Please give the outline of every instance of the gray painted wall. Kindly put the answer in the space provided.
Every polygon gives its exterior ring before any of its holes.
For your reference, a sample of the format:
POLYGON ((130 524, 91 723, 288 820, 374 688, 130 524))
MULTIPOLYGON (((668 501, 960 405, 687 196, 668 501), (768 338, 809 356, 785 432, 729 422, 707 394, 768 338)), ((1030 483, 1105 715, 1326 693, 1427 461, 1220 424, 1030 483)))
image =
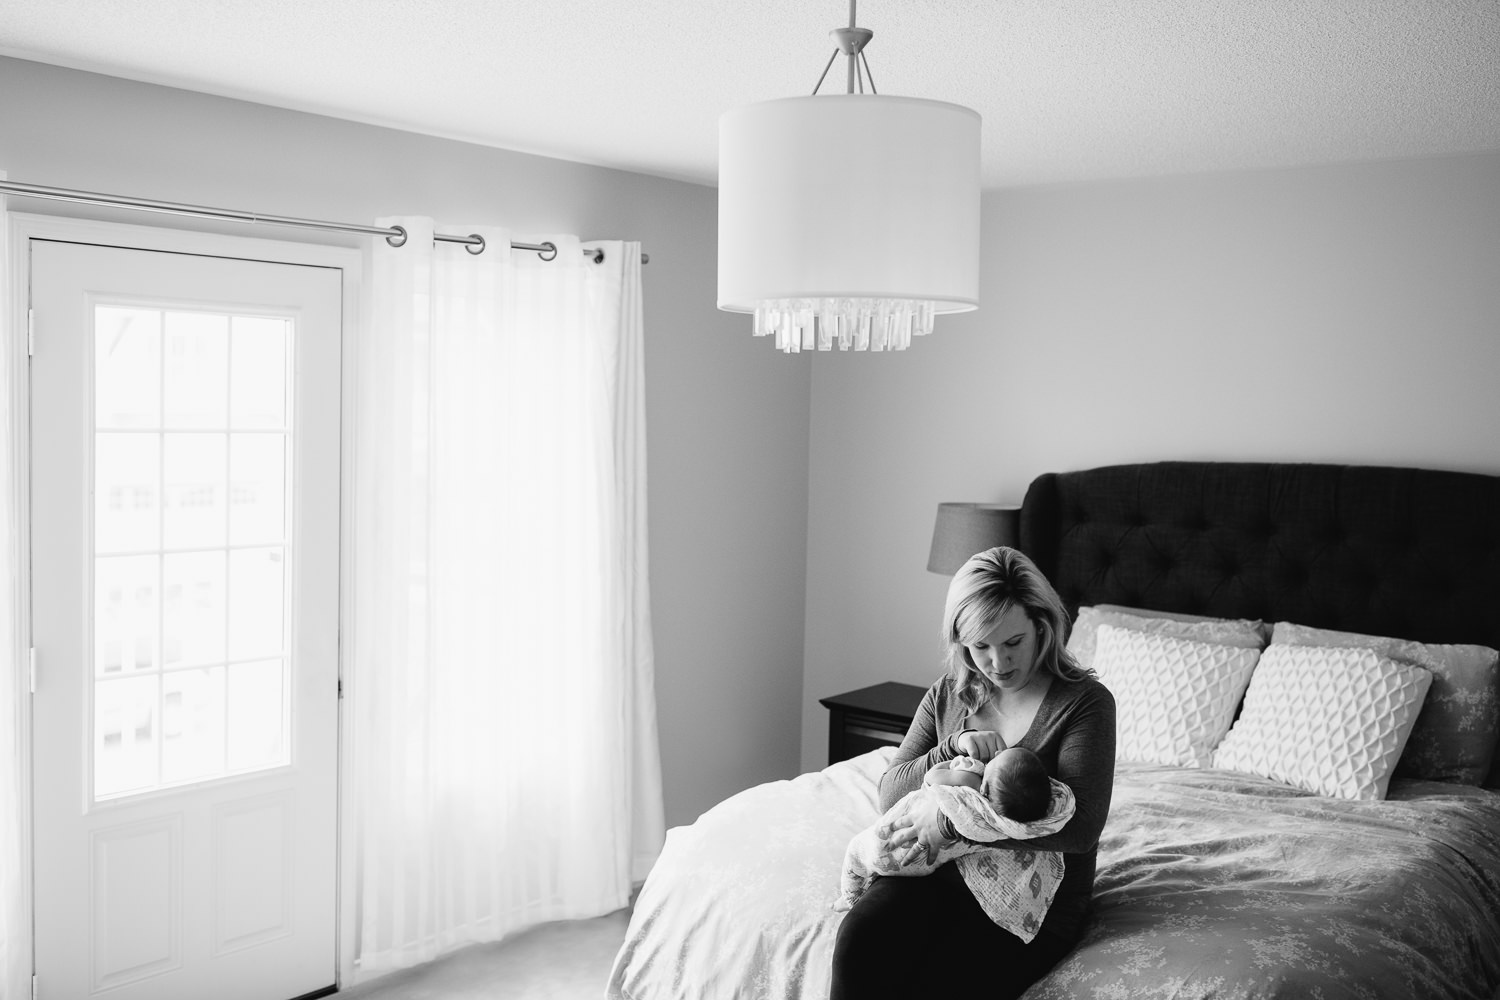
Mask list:
MULTIPOLYGON (((817 698, 890 678, 926 685, 936 674, 937 627, 946 581, 924 570, 936 503, 947 500, 1018 501, 1036 473, 1119 462, 1196 458, 1390 463, 1500 472, 1500 154, 996 192, 984 196, 983 305, 977 313, 939 319, 937 332, 901 355, 782 356, 748 335, 748 320, 714 310, 716 209, 713 189, 0 58, 0 94, 27 97, 0 102, 0 167, 16 180, 355 222, 399 212, 643 242, 653 261, 645 270, 651 552, 658 695, 669 824, 683 823, 734 790, 824 764, 827 717, 817 698)), ((79 213, 33 201, 19 209, 79 213)), ((118 214, 129 221, 166 224, 158 217, 118 214)))
POLYGON ((976 313, 939 319, 935 333, 901 355, 818 355, 813 363, 803 768, 823 766, 827 717, 817 698, 888 679, 927 685, 939 675, 938 632, 947 579, 924 571, 937 503, 945 501, 1019 502, 1031 478, 1043 472, 1136 461, 1211 459, 1387 464, 1500 472, 1500 156, 1488 155, 1005 191, 984 196, 981 307, 976 313))
MULTIPOLYGON (((0 167, 11 180, 293 216, 360 222, 391 214, 424 214, 449 223, 488 223, 525 231, 568 231, 587 237, 641 240, 652 261, 644 270, 650 552, 658 702, 668 823, 684 823, 734 790, 797 772, 802 680, 809 368, 749 335, 749 321, 715 309, 716 199, 712 188, 439 139, 0 57, 0 167)), ((12 208, 356 246, 358 238, 264 227, 207 226, 143 213, 106 213, 38 201, 14 202, 12 208)))

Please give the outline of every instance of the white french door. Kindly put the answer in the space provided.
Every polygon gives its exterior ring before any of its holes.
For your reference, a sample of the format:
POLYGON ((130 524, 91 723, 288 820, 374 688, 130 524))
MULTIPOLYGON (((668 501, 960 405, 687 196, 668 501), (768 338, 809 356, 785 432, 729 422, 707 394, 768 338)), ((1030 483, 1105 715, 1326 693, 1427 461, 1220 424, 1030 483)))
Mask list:
POLYGON ((282 1000, 329 988, 335 983, 338 674, 339 404, 341 273, 338 269, 34 239, 29 242, 34 339, 30 386, 32 631, 37 660, 33 714, 34 915, 37 991, 42 998, 282 1000))

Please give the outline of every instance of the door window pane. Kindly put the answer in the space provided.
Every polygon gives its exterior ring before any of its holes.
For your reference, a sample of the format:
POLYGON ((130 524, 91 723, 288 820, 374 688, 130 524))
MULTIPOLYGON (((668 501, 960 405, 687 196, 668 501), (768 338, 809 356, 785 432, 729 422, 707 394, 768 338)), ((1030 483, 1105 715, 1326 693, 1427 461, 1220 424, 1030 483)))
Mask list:
POLYGON ((180 312, 166 312, 164 327, 163 371, 164 375, 163 425, 177 429, 198 428, 222 429, 226 426, 228 399, 228 316, 180 312))
POLYGON ((227 529, 226 488, 227 464, 227 436, 222 434, 201 434, 165 433, 163 437, 164 496, 166 509, 163 521, 164 545, 168 548, 193 548, 225 545, 227 529))
POLYGON ((158 618, 158 555, 97 558, 95 562, 95 625, 94 629, 95 671, 99 676, 157 669, 156 645, 158 618))
POLYGON ((169 667, 224 662, 226 646, 226 553, 222 551, 167 554, 162 558, 164 600, 162 638, 162 655, 165 666, 169 667))
POLYGON ((230 435, 230 505, 229 538, 231 545, 279 543, 285 539, 286 481, 285 437, 280 434, 239 434, 230 435))
POLYGON ((157 549, 159 539, 160 435, 153 433, 101 433, 95 435, 95 551, 102 553, 157 549))
POLYGON ((100 679, 95 684, 95 747, 94 760, 96 797, 154 788, 158 782, 157 720, 159 675, 151 674, 146 676, 100 679))
POLYGON ((287 401, 290 384, 287 371, 288 347, 291 324, 287 319, 258 317, 235 317, 232 325, 231 424, 238 429, 284 428, 288 422, 287 401))
POLYGON ((277 659, 231 665, 228 671, 228 768, 233 771, 279 764, 285 757, 285 661, 277 659))
POLYGON ((218 776, 224 772, 225 739, 225 668, 220 666, 207 669, 169 672, 162 676, 162 781, 167 782, 218 776))
POLYGON ((230 607, 229 624, 229 656, 231 661, 280 655, 284 648, 283 549, 273 548, 235 550, 230 553, 229 568, 230 607))
POLYGON ((186 310, 102 305, 95 308, 94 561, 94 768, 96 797, 114 797, 289 762, 287 703, 291 669, 286 608, 294 541, 291 530, 291 320, 186 310))
POLYGON ((154 428, 160 425, 160 324, 161 314, 155 310, 102 306, 96 309, 95 336, 95 427, 115 429, 154 428))

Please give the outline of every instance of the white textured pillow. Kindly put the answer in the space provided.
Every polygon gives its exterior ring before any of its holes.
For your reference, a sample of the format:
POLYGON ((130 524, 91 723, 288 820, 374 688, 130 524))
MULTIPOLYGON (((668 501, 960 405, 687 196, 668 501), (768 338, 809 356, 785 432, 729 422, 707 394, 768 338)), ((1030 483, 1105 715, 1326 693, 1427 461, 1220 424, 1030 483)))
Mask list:
POLYGON ((1433 681, 1392 777, 1454 782, 1481 786, 1490 772, 1496 748, 1496 720, 1500 715, 1500 651, 1479 645, 1419 643, 1415 641, 1314 628, 1281 621, 1274 626, 1274 643, 1304 646, 1334 646, 1368 648, 1383 656, 1430 670, 1433 681))
POLYGON ((1213 755, 1213 767, 1261 775, 1324 795, 1349 799, 1384 799, 1392 771, 1409 736, 1433 677, 1427 670, 1378 655, 1374 650, 1361 648, 1293 646, 1273 643, 1262 655, 1246 693, 1242 714, 1213 755))
POLYGON ((1259 650, 1216 644, 1157 633, 1147 633, 1105 624, 1099 626, 1092 667, 1116 699, 1117 755, 1119 759, 1198 767, 1208 767, 1213 749, 1225 736, 1260 655, 1259 650))
POLYGON ((1270 640, 1270 629, 1262 622, 1253 620, 1213 618, 1125 608, 1111 605, 1080 607, 1066 646, 1082 667, 1092 667, 1096 651, 1098 627, 1107 624, 1140 632, 1157 633, 1222 645, 1263 649, 1270 640))

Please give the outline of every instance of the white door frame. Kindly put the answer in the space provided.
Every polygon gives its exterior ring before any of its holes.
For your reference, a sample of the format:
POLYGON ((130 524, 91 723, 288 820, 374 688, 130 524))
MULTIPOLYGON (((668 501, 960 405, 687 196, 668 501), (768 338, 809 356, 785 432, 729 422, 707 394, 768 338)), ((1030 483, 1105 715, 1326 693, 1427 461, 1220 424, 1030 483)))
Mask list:
MULTIPOLYGON (((9 315, 0 315, 0 348, 10 353, 14 382, 0 389, 8 393, 15 418, 15 505, 18 523, 18 644, 11 657, 18 668, 11 679, 18 705, 26 707, 19 720, 21 853, 24 914, 33 913, 31 778, 32 774, 31 683, 27 665, 32 644, 30 612, 30 460, 29 333, 30 239, 43 239, 337 268, 343 272, 341 331, 340 533, 339 750, 337 820, 337 984, 341 989, 354 984, 355 886, 352 782, 348 767, 353 731, 346 711, 353 693, 349 623, 352 619, 352 458, 354 447, 355 354, 362 278, 362 253, 359 249, 36 214, 10 213, 8 217, 10 266, 7 280, 9 315)), ((31 923, 25 925, 25 939, 14 944, 31 952, 31 923)))

